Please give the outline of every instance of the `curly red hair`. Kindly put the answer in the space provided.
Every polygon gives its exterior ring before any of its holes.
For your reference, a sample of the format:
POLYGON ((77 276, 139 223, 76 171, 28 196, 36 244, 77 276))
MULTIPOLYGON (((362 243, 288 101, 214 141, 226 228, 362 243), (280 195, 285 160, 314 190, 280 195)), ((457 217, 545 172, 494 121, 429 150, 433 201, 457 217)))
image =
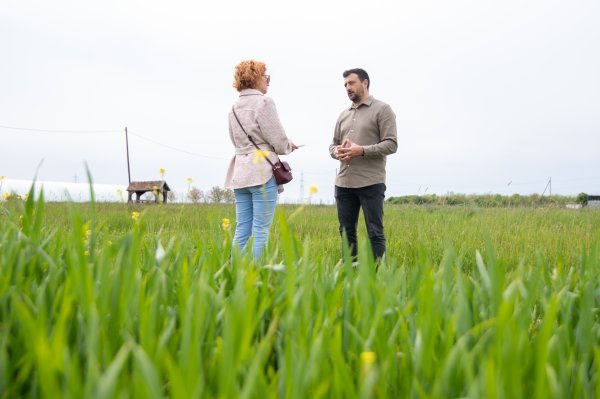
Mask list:
POLYGON ((254 60, 245 60, 238 64, 235 69, 233 87, 238 91, 245 89, 253 89, 257 87, 259 81, 266 71, 266 63, 254 60))

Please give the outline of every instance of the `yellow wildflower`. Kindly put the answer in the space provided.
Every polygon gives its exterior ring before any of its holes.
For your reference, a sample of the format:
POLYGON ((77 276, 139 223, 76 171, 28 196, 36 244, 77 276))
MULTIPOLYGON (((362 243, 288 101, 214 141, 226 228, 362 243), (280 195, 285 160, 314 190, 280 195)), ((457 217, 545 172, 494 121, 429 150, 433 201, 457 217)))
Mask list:
POLYGON ((191 183, 193 180, 193 178, 189 177, 185 179, 187 180, 187 181, 191 183))
POLYGON ((10 196, 10 193, 6 192, 4 193, 2 193, 2 197, 4 200, 8 200, 10 196))
POLYGON ((260 149, 255 151, 252 161, 254 165, 264 162, 267 157, 269 156, 270 152, 271 151, 265 150, 260 150, 260 149))
POLYGON ((82 241, 85 245, 86 244, 88 243, 91 236, 90 222, 88 220, 82 227, 82 229, 84 233, 84 238, 83 236, 82 241))
POLYGON ((27 193, 26 192, 23 196, 23 200, 27 201, 29 194, 27 193))
POLYGON ((0 176, 0 181, 4 180, 5 178, 5 176, 0 176))
POLYGON ((317 193, 319 189, 318 186, 313 184, 309 186, 309 194, 312 195, 316 194, 317 193))
POLYGON ((228 230, 230 226, 230 219, 226 218, 223 218, 222 221, 222 225, 221 225, 223 230, 228 230))
POLYGON ((165 169, 161 167, 159 170, 159 171, 161 175, 161 179, 164 179, 165 169))
POLYGON ((155 196, 156 196, 158 192, 158 188, 155 184, 153 187, 153 192, 155 196))
POLYGON ((372 371, 374 365, 376 360, 376 353, 371 351, 367 351, 360 354, 360 358, 361 370, 363 374, 367 374, 372 371))
POLYGON ((131 218, 132 220, 137 221, 139 219, 140 215, 140 213, 135 211, 133 213, 132 211, 131 218))

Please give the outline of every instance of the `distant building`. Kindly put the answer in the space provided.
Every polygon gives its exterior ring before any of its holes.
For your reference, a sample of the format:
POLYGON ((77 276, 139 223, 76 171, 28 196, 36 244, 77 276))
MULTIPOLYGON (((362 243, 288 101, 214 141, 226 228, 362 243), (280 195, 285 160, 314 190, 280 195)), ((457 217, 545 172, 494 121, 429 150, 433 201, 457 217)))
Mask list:
POLYGON ((135 203, 146 202, 150 202, 146 200, 144 201, 140 198, 145 194, 149 192, 154 194, 154 201, 151 201, 157 203, 161 202, 163 203, 167 203, 168 192, 171 191, 165 180, 159 181, 145 181, 131 182, 127 188, 128 194, 128 203, 133 203, 133 195, 135 194, 135 203), (162 196, 162 201, 159 200, 162 196))
POLYGON ((566 206, 566 208, 571 209, 580 209, 582 208, 582 204, 576 203, 567 203, 566 206))
POLYGON ((600 195, 589 195, 588 197, 588 201, 587 206, 589 207, 600 208, 600 195))

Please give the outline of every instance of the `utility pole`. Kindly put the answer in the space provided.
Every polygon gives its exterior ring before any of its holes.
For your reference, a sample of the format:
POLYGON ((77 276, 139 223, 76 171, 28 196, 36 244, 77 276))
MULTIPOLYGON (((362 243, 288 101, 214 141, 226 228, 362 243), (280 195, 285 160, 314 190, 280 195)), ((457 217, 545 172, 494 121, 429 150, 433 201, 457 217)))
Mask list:
POLYGON ((547 189, 549 189, 549 193, 550 197, 552 195, 551 192, 551 177, 550 177, 548 182, 542 194, 543 197, 547 189))
POLYGON ((130 168, 129 153, 128 140, 128 136, 127 127, 125 127, 126 148, 127 160, 128 179, 128 183, 131 184, 130 168))

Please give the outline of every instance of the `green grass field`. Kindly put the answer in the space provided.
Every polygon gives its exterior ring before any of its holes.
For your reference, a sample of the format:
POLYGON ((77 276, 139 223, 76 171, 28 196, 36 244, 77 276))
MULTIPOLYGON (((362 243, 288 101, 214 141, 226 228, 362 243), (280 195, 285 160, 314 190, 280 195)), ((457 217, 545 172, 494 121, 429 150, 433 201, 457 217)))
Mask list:
POLYGON ((230 248, 236 213, 233 205, 153 205, 45 203, 31 195, 27 201, 0 202, 0 397, 141 398, 341 398, 345 397, 410 398, 595 398, 600 396, 600 253, 600 212, 588 210, 385 206, 388 253, 377 273, 369 256, 362 219, 359 264, 342 259, 334 206, 278 206, 267 260, 257 263, 230 248))

